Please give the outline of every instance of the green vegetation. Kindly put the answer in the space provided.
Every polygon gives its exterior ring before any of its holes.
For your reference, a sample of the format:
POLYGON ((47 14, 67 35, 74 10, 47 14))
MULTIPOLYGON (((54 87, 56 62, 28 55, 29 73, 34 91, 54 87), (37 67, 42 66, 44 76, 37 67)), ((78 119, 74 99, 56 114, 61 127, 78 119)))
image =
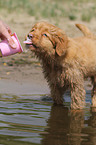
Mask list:
POLYGON ((14 12, 21 12, 25 11, 26 12, 30 15, 35 17, 37 19, 41 17, 42 18, 52 18, 56 20, 57 19, 58 21, 58 18, 67 18, 71 20, 81 19, 83 21, 87 21, 87 22, 91 21, 92 18, 95 18, 96 14, 96 0, 91 0, 91 3, 90 0, 66 0, 68 1, 64 0, 15 0, 17 1, 9 0, 0 0, 0 10, 5 9, 7 9, 9 13, 14 12))

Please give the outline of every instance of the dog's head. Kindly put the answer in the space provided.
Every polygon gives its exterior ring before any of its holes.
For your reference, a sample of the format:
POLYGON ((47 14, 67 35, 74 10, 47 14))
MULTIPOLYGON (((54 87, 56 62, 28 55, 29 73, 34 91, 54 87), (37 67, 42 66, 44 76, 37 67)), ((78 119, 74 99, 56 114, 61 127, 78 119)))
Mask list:
POLYGON ((36 51, 45 52, 46 52, 51 55, 51 54, 53 55, 57 54, 59 56, 64 55, 66 53, 67 47, 68 39, 66 35, 63 30, 62 30, 55 26, 46 22, 39 22, 34 25, 32 29, 29 33, 26 38, 26 42, 25 40, 24 43, 29 46, 29 49, 36 52, 36 51))

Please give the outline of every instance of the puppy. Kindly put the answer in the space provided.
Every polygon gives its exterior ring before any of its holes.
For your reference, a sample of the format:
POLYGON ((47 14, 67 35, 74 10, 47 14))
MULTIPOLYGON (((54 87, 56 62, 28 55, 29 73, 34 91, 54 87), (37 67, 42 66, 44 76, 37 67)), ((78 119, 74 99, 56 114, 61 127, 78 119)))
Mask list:
POLYGON ((29 45, 29 49, 38 57, 41 62, 45 78, 47 79, 51 91, 51 95, 55 104, 63 104, 63 95, 68 88, 72 89, 71 90, 71 108, 74 109, 83 109, 85 106, 85 95, 84 82, 84 78, 89 77, 92 79, 93 85, 92 102, 92 106, 96 107, 96 41, 95 36, 91 33, 89 29, 83 25, 77 24, 77 26, 84 34, 84 36, 76 38, 71 38, 66 35, 64 31, 57 27, 53 25, 46 22, 39 22, 34 25, 32 29, 27 36, 25 43, 29 45))

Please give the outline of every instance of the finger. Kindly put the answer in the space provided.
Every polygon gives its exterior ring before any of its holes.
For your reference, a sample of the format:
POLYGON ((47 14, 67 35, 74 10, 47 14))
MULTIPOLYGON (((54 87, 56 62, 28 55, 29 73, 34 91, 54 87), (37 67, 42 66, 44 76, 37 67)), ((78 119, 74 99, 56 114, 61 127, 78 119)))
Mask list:
POLYGON ((0 35, 1 40, 4 40, 6 38, 2 35, 0 35))
POLYGON ((8 32, 11 36, 12 35, 12 31, 9 29, 8 28, 8 32))
POLYGON ((6 38, 2 35, 0 36, 1 40, 3 40, 7 39, 8 42, 10 46, 11 46, 14 50, 17 46, 14 41, 11 37, 12 36, 10 36, 6 38))
POLYGON ((17 46, 14 41, 11 37, 10 35, 11 31, 8 26, 5 27, 6 24, 5 24, 1 22, 0 24, 1 28, 1 33, 0 31, 1 36, 1 40, 2 39, 6 38, 9 43, 9 44, 12 48, 16 48, 17 46), (7 27, 7 28, 6 29, 6 27, 7 27), (9 31, 9 32, 8 33, 8 31, 9 31))
POLYGON ((8 41, 10 46, 14 49, 16 49, 17 46, 13 39, 11 37, 7 39, 8 41))
POLYGON ((5 27, 11 36, 12 32, 10 28, 7 24, 3 22, 3 23, 5 27))
POLYGON ((10 27, 6 25, 6 28, 9 34, 12 35, 12 32, 10 28, 8 28, 10 27))
POLYGON ((7 31, 5 36, 5 33, 3 34, 4 36, 7 40, 10 46, 15 49, 17 46, 16 44, 8 32, 7 31))

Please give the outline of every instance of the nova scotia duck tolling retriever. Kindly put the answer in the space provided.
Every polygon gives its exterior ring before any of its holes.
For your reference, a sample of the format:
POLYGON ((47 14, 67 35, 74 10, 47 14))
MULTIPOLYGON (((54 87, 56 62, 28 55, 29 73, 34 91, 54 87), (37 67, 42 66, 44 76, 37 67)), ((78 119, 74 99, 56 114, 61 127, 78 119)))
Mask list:
POLYGON ((77 27, 82 31, 83 35, 84 36, 73 38, 68 37, 63 30, 53 25, 46 22, 39 22, 34 25, 32 29, 28 34, 24 43, 29 46, 29 48, 38 58, 41 62, 44 74, 50 88, 51 94, 54 104, 62 105, 63 103, 63 96, 65 92, 69 87, 71 91, 71 108, 74 109, 83 109, 85 106, 85 95, 84 82, 84 78, 90 77, 92 81, 93 86, 92 93, 92 106, 96 108, 96 36, 84 25, 80 24, 76 24, 77 27))

